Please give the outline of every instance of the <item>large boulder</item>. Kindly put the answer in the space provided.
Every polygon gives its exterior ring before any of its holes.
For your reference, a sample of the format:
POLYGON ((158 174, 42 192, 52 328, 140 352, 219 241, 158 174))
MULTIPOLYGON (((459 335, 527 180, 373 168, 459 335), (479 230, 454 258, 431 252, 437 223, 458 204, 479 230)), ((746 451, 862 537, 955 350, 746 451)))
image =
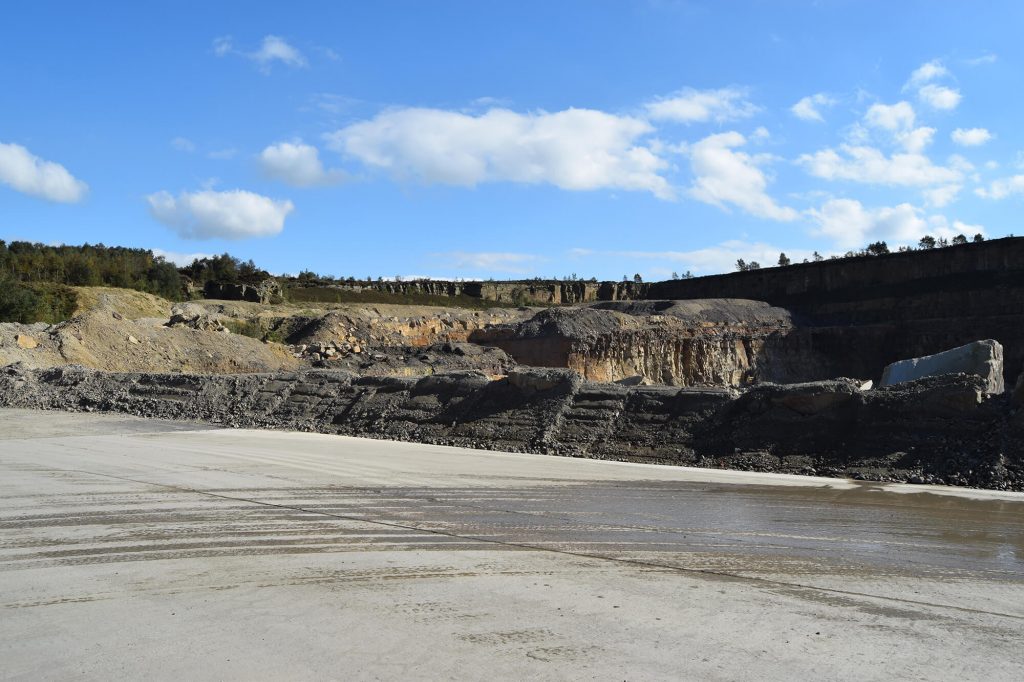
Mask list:
POLYGON ((963 346, 932 355, 898 361, 884 368, 880 386, 887 386, 928 377, 959 373, 979 376, 985 381, 985 392, 989 394, 1001 394, 1005 390, 1003 374, 1003 349, 1000 343, 994 340, 979 340, 963 346))

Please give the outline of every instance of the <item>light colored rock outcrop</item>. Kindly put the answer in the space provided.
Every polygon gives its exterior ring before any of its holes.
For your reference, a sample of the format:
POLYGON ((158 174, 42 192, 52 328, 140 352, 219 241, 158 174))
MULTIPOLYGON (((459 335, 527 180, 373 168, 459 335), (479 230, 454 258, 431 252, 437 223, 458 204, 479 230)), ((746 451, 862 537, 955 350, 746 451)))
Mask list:
POLYGON ((1003 363, 1003 349, 1001 344, 994 340, 980 340, 963 346, 932 355, 904 360, 890 364, 884 369, 881 381, 881 387, 919 379, 926 377, 960 373, 978 375, 985 381, 985 391, 989 394, 1000 394, 1004 392, 1003 363))
POLYGON ((800 339, 788 337, 795 327, 788 311, 757 301, 730 299, 706 299, 685 301, 652 301, 606 302, 589 306, 545 309, 526 321, 492 326, 469 335, 471 342, 502 348, 519 362, 530 366, 570 368, 591 382, 622 382, 628 385, 657 384, 676 386, 747 386, 762 380, 784 382, 821 374, 815 348, 800 346, 800 339))
POLYGON ((34 337, 23 334, 18 334, 15 338, 17 344, 20 348, 28 350, 33 349, 38 347, 38 342, 34 337))

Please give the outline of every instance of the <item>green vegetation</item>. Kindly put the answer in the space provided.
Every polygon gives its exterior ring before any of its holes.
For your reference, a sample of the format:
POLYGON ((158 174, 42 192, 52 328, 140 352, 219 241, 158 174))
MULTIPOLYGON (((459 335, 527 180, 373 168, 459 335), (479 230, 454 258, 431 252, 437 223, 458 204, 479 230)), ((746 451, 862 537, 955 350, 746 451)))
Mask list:
POLYGON ((195 285, 201 288, 208 282, 215 282, 223 284, 238 284, 255 285, 272 276, 268 272, 257 267, 252 260, 244 262, 226 253, 216 256, 194 260, 191 264, 180 269, 180 273, 191 280, 195 285))
POLYGON ((73 290, 63 285, 40 282, 27 284, 16 280, 6 273, 0 271, 0 322, 14 322, 27 323, 44 322, 53 323, 69 318, 75 309, 77 301, 73 290))
MULTIPOLYGON (((0 239, 0 272, 9 281, 30 285, 38 283, 68 286, 105 286, 133 289, 175 300, 182 298, 182 280, 176 266, 155 255, 149 250, 86 244, 81 246, 55 246, 19 241, 14 241, 9 244, 0 239)), ((36 287, 36 293, 44 298, 63 297, 59 291, 36 287)))
POLYGON ((289 320, 285 319, 268 320, 254 319, 238 319, 222 318, 220 322, 233 333, 254 338, 259 340, 284 344, 290 332, 286 324, 289 320))

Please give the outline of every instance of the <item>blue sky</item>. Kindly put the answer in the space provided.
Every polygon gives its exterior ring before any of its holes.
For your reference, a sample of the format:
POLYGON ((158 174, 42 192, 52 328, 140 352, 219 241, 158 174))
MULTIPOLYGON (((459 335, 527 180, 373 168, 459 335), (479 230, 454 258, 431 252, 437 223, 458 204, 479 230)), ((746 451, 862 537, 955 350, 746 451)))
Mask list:
POLYGON ((5 7, 0 42, 0 238, 59 243, 101 243, 155 248, 175 259, 227 251, 277 272, 313 271, 342 276, 514 277, 571 275, 616 279, 639 272, 647 279, 730 270, 737 257, 773 264, 782 250, 796 261, 814 252, 839 253, 882 239, 894 246, 932 235, 1019 233, 1024 183, 1021 70, 1024 65, 1024 2, 704 1, 270 3, 77 3, 38 1, 5 7))

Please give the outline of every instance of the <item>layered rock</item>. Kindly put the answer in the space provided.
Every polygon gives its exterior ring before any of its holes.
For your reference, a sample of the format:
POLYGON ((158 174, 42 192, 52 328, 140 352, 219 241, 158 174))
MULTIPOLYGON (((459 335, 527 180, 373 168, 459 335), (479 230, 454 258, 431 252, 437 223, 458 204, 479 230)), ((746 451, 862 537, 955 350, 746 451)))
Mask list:
POLYGON ((501 325, 476 331, 468 337, 475 343, 498 346, 524 365, 571 368, 588 380, 604 382, 652 383, 674 386, 744 386, 760 381, 788 381, 794 377, 811 378, 822 372, 823 360, 797 331, 788 311, 757 301, 730 299, 709 299, 688 301, 646 301, 601 303, 585 307, 547 309, 522 323, 501 325))
POLYGON ((463 372, 419 378, 367 377, 336 371, 213 376, 107 373, 71 367, 36 370, 10 366, 0 371, 0 405, 49 409, 106 410, 155 417, 201 420, 242 427, 271 427, 475 447, 634 461, 851 476, 875 480, 908 480, 1013 489, 1024 489, 1024 461, 1021 450, 1006 447, 1023 441, 1024 421, 1009 418, 1008 401, 987 399, 980 377, 946 375, 864 392, 859 381, 843 380, 784 386, 765 384, 743 393, 723 388, 630 387, 584 382, 574 371, 514 368, 505 379, 492 380, 478 372, 463 372))

